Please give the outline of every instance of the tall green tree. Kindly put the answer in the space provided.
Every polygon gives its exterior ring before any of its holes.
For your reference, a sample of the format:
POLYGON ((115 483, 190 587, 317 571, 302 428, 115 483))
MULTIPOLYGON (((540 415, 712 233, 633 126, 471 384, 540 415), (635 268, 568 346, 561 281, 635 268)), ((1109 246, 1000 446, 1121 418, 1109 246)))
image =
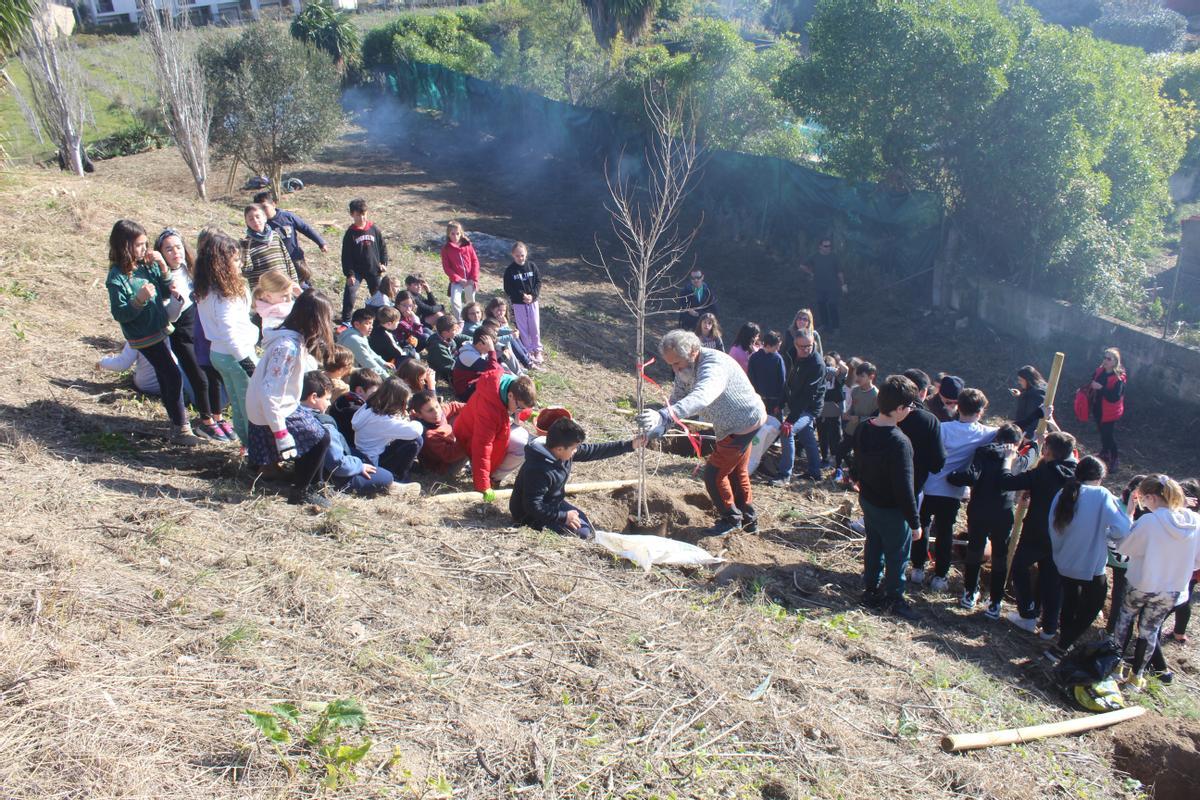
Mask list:
POLYGON ((596 41, 601 47, 610 48, 619 32, 627 42, 637 43, 651 27, 658 4, 658 0, 580 0, 587 13, 596 41))
POLYGON ((1089 306, 1117 310, 1138 300, 1143 272, 1135 254, 1153 241, 1169 208, 1167 180, 1183 156, 1192 112, 1160 96, 1160 83, 1141 52, 1094 39, 1090 32, 1044 24, 1029 8, 1017 7, 1002 17, 991 0, 823 0, 810 26, 812 58, 794 66, 780 83, 780 91, 800 112, 812 115, 829 130, 824 145, 830 165, 848 177, 886 181, 898 187, 938 190, 965 245, 965 259, 995 274, 1017 277, 1089 306))
POLYGON ((212 143, 219 153, 234 157, 255 170, 269 176, 273 186, 280 187, 283 166, 306 159, 335 134, 343 118, 339 97, 339 76, 329 55, 293 38, 279 26, 261 23, 246 27, 240 36, 203 53, 207 82, 213 94, 214 108, 212 143))
POLYGON ((311 44, 330 55, 341 72, 358 65, 360 58, 361 37, 348 12, 336 10, 329 0, 310 0, 292 22, 290 28, 293 37, 311 44))

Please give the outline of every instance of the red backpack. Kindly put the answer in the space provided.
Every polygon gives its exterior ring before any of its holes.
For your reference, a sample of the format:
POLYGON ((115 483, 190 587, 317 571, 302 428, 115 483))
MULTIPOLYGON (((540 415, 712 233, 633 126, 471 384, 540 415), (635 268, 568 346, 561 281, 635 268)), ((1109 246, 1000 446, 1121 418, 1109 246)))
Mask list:
POLYGON ((1092 394, 1090 386, 1086 386, 1078 389, 1075 395, 1074 402, 1074 414, 1079 422, 1087 422, 1090 416, 1092 394))

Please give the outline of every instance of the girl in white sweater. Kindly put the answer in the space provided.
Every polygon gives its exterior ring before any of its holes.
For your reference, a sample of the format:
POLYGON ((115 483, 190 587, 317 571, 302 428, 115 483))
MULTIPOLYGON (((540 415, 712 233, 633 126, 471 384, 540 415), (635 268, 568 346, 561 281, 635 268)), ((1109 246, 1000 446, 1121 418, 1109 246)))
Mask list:
POLYGON ((293 483, 287 502, 328 507, 330 501, 316 493, 317 478, 329 446, 329 433, 313 413, 301 405, 304 373, 317 369, 333 351, 331 305, 322 295, 310 289, 301 294, 290 313, 280 326, 265 333, 263 357, 250 380, 246 396, 246 411, 249 424, 248 452, 252 463, 265 465, 294 460, 293 483))
POLYGON ((1175 606, 1187 599, 1191 573, 1200 568, 1200 516, 1185 507, 1185 498, 1180 484, 1164 475, 1153 475, 1144 479, 1133 494, 1134 500, 1149 512, 1137 520, 1128 536, 1115 549, 1130 559, 1127 575, 1128 586, 1114 633, 1116 644, 1125 649, 1136 619, 1138 629, 1132 666, 1134 689, 1141 689, 1145 684, 1143 673, 1148 655, 1154 652, 1162 623, 1175 606))
POLYGON ((419 420, 412 420, 408 414, 408 405, 411 394, 409 387, 400 378, 392 376, 385 380, 382 384, 355 413, 352 419, 355 446, 376 466, 389 470, 397 483, 406 483, 423 442, 424 427, 419 420))
POLYGON ((210 361, 221 377, 230 401, 233 427, 244 448, 248 440, 248 429, 245 404, 246 391, 257 362, 255 351, 259 331, 250 318, 251 300, 247 283, 241 272, 241 256, 239 244, 231 237, 219 231, 209 231, 202 235, 193 281, 197 311, 206 336, 211 342, 210 361))

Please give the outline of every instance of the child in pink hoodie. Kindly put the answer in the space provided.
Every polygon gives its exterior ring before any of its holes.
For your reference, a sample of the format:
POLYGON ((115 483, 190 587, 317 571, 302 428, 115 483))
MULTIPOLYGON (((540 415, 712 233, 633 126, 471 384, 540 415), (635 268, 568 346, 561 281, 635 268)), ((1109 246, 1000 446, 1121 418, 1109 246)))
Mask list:
POLYGON ((449 280, 449 295, 454 315, 461 318, 463 306, 474 301, 478 285, 480 270, 480 263, 474 247, 464 234, 462 225, 455 220, 447 224, 447 240, 441 250, 442 267, 449 280))

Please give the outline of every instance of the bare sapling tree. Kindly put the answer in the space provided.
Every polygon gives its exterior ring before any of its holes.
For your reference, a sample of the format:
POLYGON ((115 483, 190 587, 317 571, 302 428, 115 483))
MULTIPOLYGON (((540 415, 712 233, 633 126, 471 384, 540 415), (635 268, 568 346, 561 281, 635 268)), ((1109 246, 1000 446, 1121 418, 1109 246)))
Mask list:
MULTIPOLYGON (((701 150, 697 142, 695 116, 682 96, 673 98, 664 87, 647 85, 643 92, 643 105, 650 132, 644 156, 642 181, 630 175, 622 158, 614 171, 605 170, 610 199, 606 205, 617 242, 610 255, 597 242, 600 264, 634 320, 638 363, 636 382, 636 413, 642 413, 645 402, 645 380, 643 362, 646 351, 646 326, 650 316, 675 313, 674 302, 678 294, 680 268, 699 230, 700 223, 687 231, 680 227, 679 215, 696 178, 701 150)), ((638 449, 637 523, 645 524, 648 519, 645 448, 638 449)))
POLYGON ((208 92, 203 68, 199 59, 197 45, 186 8, 177 0, 160 0, 161 12, 157 10, 155 0, 139 0, 144 33, 154 57, 155 73, 164 123, 193 177, 199 199, 207 200, 210 130, 214 114, 214 104, 208 92))
POLYGON ((48 0, 40 0, 36 6, 19 48, 19 57, 30 81, 33 108, 37 124, 36 134, 40 136, 42 132, 57 145, 64 166, 78 176, 84 175, 83 130, 91 115, 75 47, 67 35, 59 34, 50 12, 48 0))

